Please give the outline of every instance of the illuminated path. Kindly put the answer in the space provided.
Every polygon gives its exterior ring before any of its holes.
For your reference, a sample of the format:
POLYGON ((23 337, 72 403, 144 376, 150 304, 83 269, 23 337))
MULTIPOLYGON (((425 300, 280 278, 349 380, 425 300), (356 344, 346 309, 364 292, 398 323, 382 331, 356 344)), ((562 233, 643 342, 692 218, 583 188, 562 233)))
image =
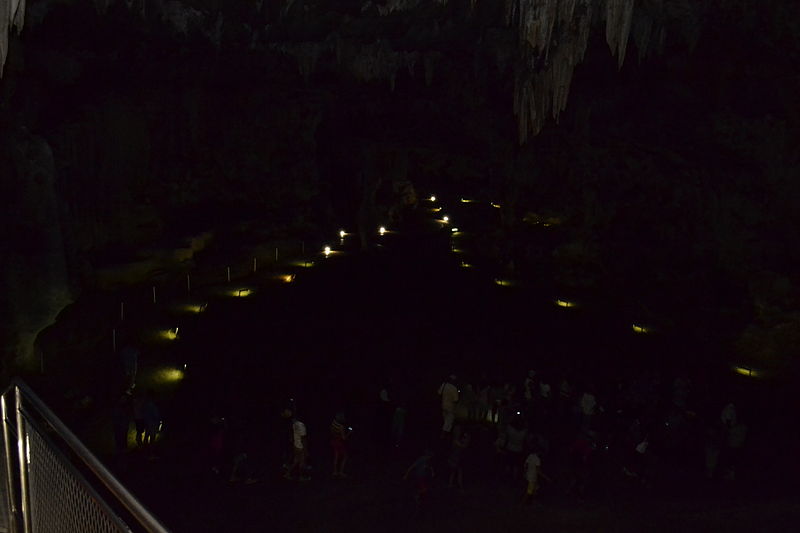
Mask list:
MULTIPOLYGON (((479 379, 481 375, 518 382, 530 366, 549 373, 553 381, 566 370, 603 384, 655 363, 667 368, 692 357, 643 332, 634 331, 630 322, 615 314, 569 304, 573 300, 557 297, 546 283, 539 284, 507 278, 471 252, 471 231, 451 232, 452 226, 464 226, 455 214, 444 224, 440 210, 400 228, 390 228, 380 239, 381 248, 357 253, 347 235, 342 246, 333 234, 329 256, 318 250, 312 262, 293 261, 281 270, 194 290, 191 303, 184 298, 165 299, 154 322, 151 350, 145 357, 140 386, 158 386, 166 423, 159 461, 151 463, 132 457, 133 467, 123 477, 174 530, 289 531, 319 531, 325 522, 345 531, 411 530, 401 503, 406 494, 397 472, 429 441, 437 426, 435 389, 443 375, 453 372, 479 379), (262 483, 249 488, 230 487, 210 474, 203 458, 204 432, 209 414, 216 407, 234 423, 234 433, 246 440, 262 483), (278 413, 288 397, 296 397, 302 418, 309 427, 315 480, 305 487, 287 486, 275 475, 286 443, 278 413), (375 453, 371 435, 375 393, 387 377, 409 408, 407 447, 384 464, 375 453), (323 473, 328 464, 327 427, 334 412, 344 408, 359 437, 353 441, 353 482, 334 484, 323 473)), ((515 488, 491 483, 493 464, 477 462, 471 475, 485 485, 461 500, 449 496, 443 500, 443 512, 457 523, 491 529, 501 523, 510 532, 528 516, 507 507, 518 496, 515 488)), ((491 431, 476 437, 475 448, 491 449, 491 431)), ((558 530, 558 519, 549 511, 535 519, 558 530)), ((603 515, 584 510, 593 524, 605 524, 603 515)))

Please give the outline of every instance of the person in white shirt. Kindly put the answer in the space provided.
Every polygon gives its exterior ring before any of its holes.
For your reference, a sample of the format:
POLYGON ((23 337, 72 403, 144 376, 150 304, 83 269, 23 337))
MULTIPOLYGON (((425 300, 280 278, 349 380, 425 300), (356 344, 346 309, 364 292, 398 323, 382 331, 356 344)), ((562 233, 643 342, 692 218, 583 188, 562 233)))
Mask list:
POLYGON ((591 393, 587 391, 583 394, 581 398, 580 403, 582 414, 588 417, 594 415, 596 406, 596 400, 595 396, 591 393))
POLYGON ((292 479, 293 472, 297 470, 298 478, 302 481, 308 480, 305 470, 308 446, 307 441, 307 430, 305 424, 297 418, 292 410, 286 409, 283 413, 283 417, 291 419, 291 424, 293 452, 293 459, 285 474, 286 479, 292 479))
POLYGON ((459 400, 459 391, 455 384, 457 380, 456 375, 450 375, 448 379, 439 387, 438 393, 441 397, 441 404, 443 419, 442 434, 442 438, 449 437, 452 431, 453 425, 455 418, 455 411, 456 405, 459 400))

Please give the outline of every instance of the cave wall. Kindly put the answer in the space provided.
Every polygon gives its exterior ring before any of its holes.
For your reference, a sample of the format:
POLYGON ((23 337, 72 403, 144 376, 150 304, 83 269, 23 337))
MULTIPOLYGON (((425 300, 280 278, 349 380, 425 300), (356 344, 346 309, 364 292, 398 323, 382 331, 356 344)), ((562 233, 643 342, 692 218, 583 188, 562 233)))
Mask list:
MULTIPOLYGON (((40 277, 57 295, 73 295, 98 286, 98 272, 111 264, 137 259, 158 246, 183 246, 188 235, 252 219, 281 235, 330 230, 345 221, 366 228, 389 214, 392 200, 376 194, 383 181, 409 182, 415 187, 497 200, 503 204, 503 227, 494 235, 519 267, 527 262, 559 261, 575 249, 596 272, 588 285, 624 278, 632 291, 677 297, 674 283, 710 288, 688 295, 711 304, 727 297, 736 305, 770 310, 771 324, 787 320, 795 300, 765 287, 796 287, 797 250, 790 242, 798 220, 797 192, 798 84, 798 7, 777 2, 707 0, 689 13, 686 1, 665 2, 671 11, 661 54, 630 54, 622 67, 609 50, 602 27, 595 28, 583 63, 575 69, 568 104, 557 120, 546 120, 539 135, 520 146, 513 108, 514 70, 521 60, 516 29, 508 26, 504 7, 494 2, 223 2, 211 0, 106 2, 83 0, 30 0, 24 33, 13 36, 0 92, 2 175, 10 206, 0 217, 5 228, 15 227, 15 212, 26 212, 31 225, 57 217, 57 230, 40 228, 36 242, 48 243, 29 257, 63 252, 40 277), (549 257, 526 240, 525 214, 561 219, 562 255, 549 257), (50 169, 42 186, 21 185, 39 180, 33 167, 50 169), (20 162, 20 153, 32 154, 46 165, 20 162)), ((7 306, 8 317, 29 313, 42 326, 68 298, 45 296, 37 312, 7 306)), ((6 248, 21 256, 12 272, 21 270, 29 252, 11 235, 6 248)), ((23 287, 16 274, 6 274, 4 286, 23 287)))
POLYGON ((190 260, 195 248, 189 240, 203 232, 255 221, 278 237, 312 231, 328 216, 318 200, 319 183, 315 159, 319 105, 308 101, 285 81, 294 82, 295 70, 282 68, 282 58, 271 62, 257 61, 236 49, 221 53, 206 31, 175 31, 175 21, 128 12, 121 4, 100 17, 90 2, 34 3, 26 33, 12 39, 11 53, 0 87, 0 172, 3 189, 3 278, 3 360, 9 368, 34 361, 34 339, 64 307, 83 292, 140 282, 154 273, 190 260), (171 254, 168 250, 177 248, 189 254, 171 254))
POLYGON ((5 376, 11 367, 35 368, 37 364, 33 347, 36 336, 40 330, 54 321, 58 312, 72 301, 72 285, 68 275, 60 205, 57 194, 55 164, 52 149, 45 139, 22 129, 8 134, 9 143, 0 150, 0 163, 7 173, 0 187, 3 200, 2 277, 2 327, 5 350, 2 370, 5 376))

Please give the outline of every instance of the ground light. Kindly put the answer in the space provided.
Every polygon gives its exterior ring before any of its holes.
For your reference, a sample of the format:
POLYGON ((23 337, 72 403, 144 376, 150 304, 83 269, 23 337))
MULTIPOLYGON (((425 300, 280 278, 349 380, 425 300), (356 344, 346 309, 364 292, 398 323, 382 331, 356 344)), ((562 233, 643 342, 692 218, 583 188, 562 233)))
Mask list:
POLYGON ((434 207, 436 208, 431 208, 431 212, 437 212, 441 211, 442 208, 440 207, 434 207))
POLYGON ((632 330, 637 333, 644 334, 648 333, 652 333, 652 328, 635 324, 632 325, 632 330))
POLYGON ((250 296, 254 292, 252 288, 242 287, 241 288, 237 288, 225 291, 225 295, 233 297, 237 297, 242 298, 250 296))
POLYGON ((474 200, 465 198, 461 198, 460 201, 463 203, 474 203, 474 200))
POLYGON ((499 204, 492 202, 490 205, 495 208, 498 208, 498 210, 501 206, 499 204))
POLYGON ((459 228, 455 227, 450 230, 452 231, 450 232, 455 233, 459 232, 459 228))
POLYGON ((560 307, 569 308, 577 307, 577 304, 574 302, 561 299, 557 299, 554 303, 558 306, 560 307))
POLYGON ((473 266, 472 264, 462 261, 461 260, 460 266, 463 268, 472 268, 473 266))
POLYGON ((282 274, 277 277, 277 279, 285 283, 290 283, 294 281, 295 279, 295 274, 282 274))
POLYGON ((200 304, 184 304, 179 306, 178 310, 182 312, 198 314, 204 312, 207 307, 207 303, 202 303, 200 304))
MULTIPOLYGON (((184 370, 172 367, 162 367, 155 370, 152 375, 151 379, 152 385, 167 385, 177 383, 183 380, 185 376, 184 370)), ((185 370, 187 365, 182 365, 185 370)))
POLYGON ((494 283, 498 285, 498 286, 509 287, 513 285, 513 282, 509 280, 503 279, 494 279, 494 283))
POLYGON ((733 371, 738 374, 744 376, 757 378, 761 376, 761 372, 750 367, 744 366, 734 366, 733 371))
POLYGON ((298 260, 291 261, 289 264, 293 266, 307 268, 309 268, 314 266, 314 261, 310 260, 302 259, 296 259, 298 260))
POLYGON ((162 330, 158 332, 158 337, 164 340, 173 341, 177 339, 179 332, 179 328, 175 327, 167 330, 162 330))
POLYGON ((383 236, 386 232, 387 231, 385 227, 383 226, 381 226, 378 231, 381 236, 383 236))

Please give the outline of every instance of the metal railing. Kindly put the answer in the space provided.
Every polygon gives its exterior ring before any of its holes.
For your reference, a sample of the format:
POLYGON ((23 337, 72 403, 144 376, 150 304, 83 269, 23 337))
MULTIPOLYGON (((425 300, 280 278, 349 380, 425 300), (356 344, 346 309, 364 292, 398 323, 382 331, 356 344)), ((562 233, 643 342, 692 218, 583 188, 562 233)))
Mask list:
POLYGON ((4 460, 0 466, 0 513, 0 532, 27 533, 74 532, 98 533, 144 531, 158 533, 168 533, 167 529, 139 502, 23 381, 16 378, 0 397, 2 420, 4 460))

